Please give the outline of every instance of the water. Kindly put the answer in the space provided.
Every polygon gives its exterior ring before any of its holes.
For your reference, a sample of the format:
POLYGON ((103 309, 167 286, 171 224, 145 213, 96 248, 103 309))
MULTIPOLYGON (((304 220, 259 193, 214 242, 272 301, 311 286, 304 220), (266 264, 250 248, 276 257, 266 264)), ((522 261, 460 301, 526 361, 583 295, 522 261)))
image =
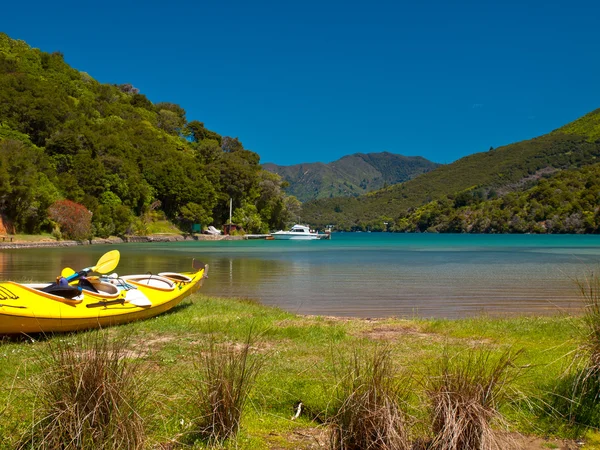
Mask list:
POLYGON ((305 314, 370 317, 464 317, 479 314, 554 314, 579 308, 581 304, 575 280, 600 267, 600 235, 473 235, 356 233, 334 233, 331 241, 188 241, 184 242, 86 246, 64 248, 3 250, 0 254, 0 279, 20 281, 52 280, 63 267, 78 269, 94 265, 103 253, 117 247, 121 252, 121 261, 116 271, 121 274, 190 270, 193 256, 210 265, 209 278, 200 292, 213 296, 250 298, 294 312, 305 314))

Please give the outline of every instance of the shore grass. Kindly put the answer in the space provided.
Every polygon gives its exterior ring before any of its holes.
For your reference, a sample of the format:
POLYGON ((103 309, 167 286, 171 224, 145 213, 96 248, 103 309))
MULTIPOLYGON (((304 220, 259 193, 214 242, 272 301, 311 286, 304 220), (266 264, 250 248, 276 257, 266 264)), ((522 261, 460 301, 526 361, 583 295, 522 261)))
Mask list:
MULTIPOLYGON (((390 373, 412 373, 416 381, 423 381, 429 368, 446 353, 462 353, 484 348, 491 358, 500 357, 510 350, 520 350, 518 364, 527 370, 510 385, 519 394, 509 399, 508 406, 500 409, 510 433, 558 439, 578 437, 586 440, 586 448, 598 448, 598 433, 592 428, 579 428, 544 409, 543 399, 569 367, 569 355, 578 350, 580 331, 585 319, 563 316, 502 318, 482 317, 458 320, 386 319, 378 320, 301 316, 245 300, 211 298, 198 294, 170 312, 151 319, 105 330, 107 339, 117 339, 125 333, 131 350, 126 357, 144 365, 144 381, 150 386, 144 416, 146 448, 182 448, 197 418, 189 399, 195 388, 194 380, 198 370, 198 356, 210 351, 211 347, 241 348, 253 334, 251 352, 261 358, 261 371, 249 389, 238 433, 219 445, 225 448, 250 449, 276 449, 327 448, 329 427, 326 419, 332 408, 332 393, 335 389, 339 363, 344 354, 349 361, 356 353, 377 355, 377 349, 385 346, 390 373), (300 416, 294 418, 300 401, 302 405, 300 416)), ((74 335, 38 336, 0 339, 0 449, 11 449, 17 447, 19 438, 31 430, 34 411, 38 401, 29 381, 45 370, 39 359, 50 345, 60 340, 80 339, 88 333, 74 335)), ((414 387, 408 400, 414 428, 410 432, 415 439, 430 439, 427 423, 427 394, 414 387)), ((191 448, 205 448, 208 444, 198 441, 191 448)))

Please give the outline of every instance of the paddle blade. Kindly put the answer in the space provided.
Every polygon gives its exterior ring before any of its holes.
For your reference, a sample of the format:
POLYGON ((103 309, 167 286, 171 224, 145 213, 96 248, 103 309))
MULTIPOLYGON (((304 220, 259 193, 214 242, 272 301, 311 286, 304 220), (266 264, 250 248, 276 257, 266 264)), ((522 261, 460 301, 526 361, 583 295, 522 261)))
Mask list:
POLYGON ((146 296, 146 295, 136 289, 131 290, 127 291, 125 297, 125 301, 133 305, 140 307, 149 307, 153 305, 146 296))
POLYGON ((204 268, 205 266, 205 264, 203 262, 199 261, 194 258, 192 262, 192 266, 194 270, 198 271, 204 268))
POLYGON ((91 268, 91 270, 100 273, 107 273, 114 270, 118 264, 120 259, 120 252, 117 250, 113 250, 106 253, 100 258, 95 266, 91 268))
POLYGON ((72 268, 68 267, 65 267, 61 272, 61 276, 65 278, 69 278, 71 276, 75 274, 75 272, 72 268))

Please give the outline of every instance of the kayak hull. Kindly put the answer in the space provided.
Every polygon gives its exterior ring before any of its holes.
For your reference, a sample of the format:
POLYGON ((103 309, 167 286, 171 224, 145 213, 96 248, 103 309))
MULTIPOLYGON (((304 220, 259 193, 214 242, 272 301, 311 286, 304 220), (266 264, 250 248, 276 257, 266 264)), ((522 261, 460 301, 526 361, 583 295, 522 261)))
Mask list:
POLYGON ((106 327, 150 318, 165 312, 176 306, 185 298, 198 290, 201 286, 208 270, 207 266, 195 272, 182 274, 190 279, 189 283, 185 281, 176 282, 170 290, 156 289, 151 286, 136 286, 150 301, 148 306, 137 306, 128 301, 126 290, 122 290, 120 295, 107 297, 106 295, 83 291, 81 296, 74 299, 68 299, 43 292, 22 284, 11 282, 0 283, 0 335, 65 332, 106 327))

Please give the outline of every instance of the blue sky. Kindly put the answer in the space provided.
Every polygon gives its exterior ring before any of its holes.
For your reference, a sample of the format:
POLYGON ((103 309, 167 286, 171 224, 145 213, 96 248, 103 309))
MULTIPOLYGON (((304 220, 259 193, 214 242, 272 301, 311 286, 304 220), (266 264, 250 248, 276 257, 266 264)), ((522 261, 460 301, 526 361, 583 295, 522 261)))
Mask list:
POLYGON ((600 107, 600 51, 598 25, 600 2, 446 1, 246 1, 116 1, 88 2, 31 0, 25 4, 11 1, 1 7, 0 30, 46 52, 61 51, 70 65, 105 83, 131 83, 153 102, 175 102, 186 110, 188 120, 200 120, 210 129, 227 136, 238 137, 247 148, 259 153, 262 161, 286 165, 307 162, 330 162, 348 154, 386 151, 410 156, 417 155, 446 164, 466 155, 544 134, 600 107))

